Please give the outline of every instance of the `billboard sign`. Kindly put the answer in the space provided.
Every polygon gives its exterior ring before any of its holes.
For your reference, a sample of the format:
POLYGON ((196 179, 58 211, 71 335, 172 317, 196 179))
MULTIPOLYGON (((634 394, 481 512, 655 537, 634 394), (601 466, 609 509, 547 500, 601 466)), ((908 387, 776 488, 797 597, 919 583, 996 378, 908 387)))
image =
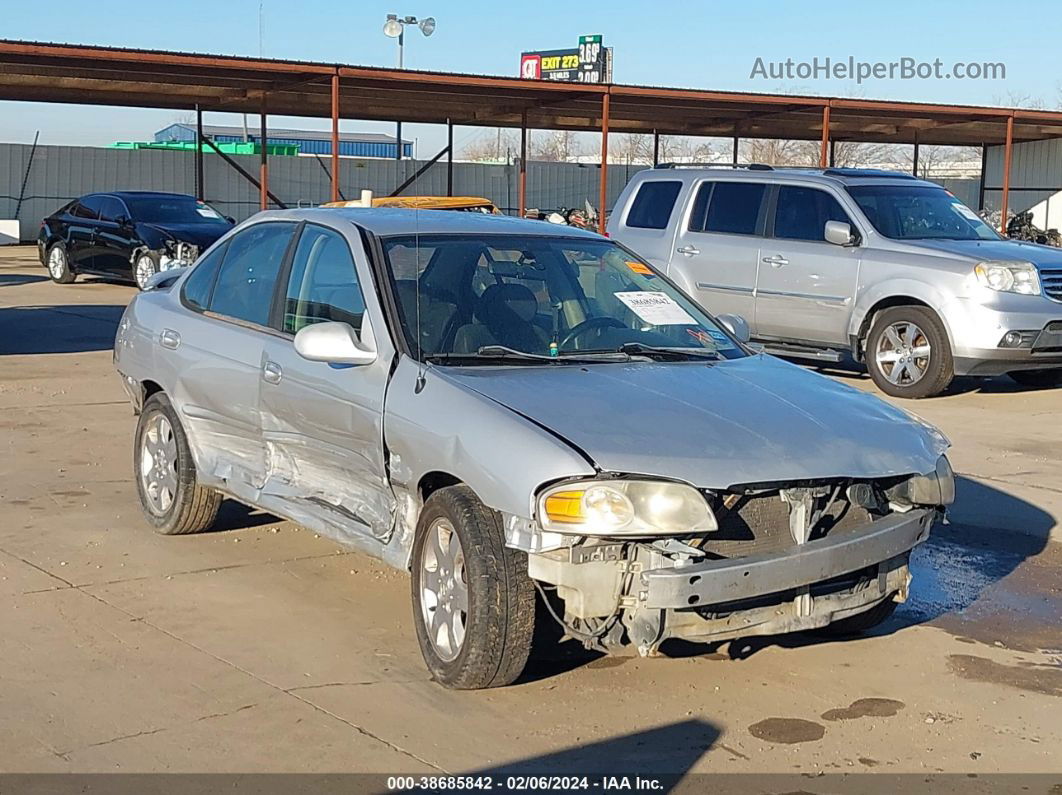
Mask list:
POLYGON ((601 34, 580 36, 578 46, 571 49, 525 52, 521 56, 519 77, 526 79, 539 79, 569 82, 594 83, 612 82, 612 49, 603 47, 601 34))

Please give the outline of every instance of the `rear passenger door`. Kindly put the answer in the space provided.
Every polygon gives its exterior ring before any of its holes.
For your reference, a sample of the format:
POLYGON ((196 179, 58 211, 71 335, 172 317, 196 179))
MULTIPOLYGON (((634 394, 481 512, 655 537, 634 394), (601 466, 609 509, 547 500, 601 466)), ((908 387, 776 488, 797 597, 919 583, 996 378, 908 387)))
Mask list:
POLYGON ((372 334, 365 312, 364 285, 371 277, 359 240, 353 243, 363 267, 360 274, 350 242, 339 231, 307 222, 301 229, 284 288, 276 335, 265 338, 259 401, 263 439, 270 458, 264 491, 297 506, 295 513, 309 510, 343 531, 351 530, 383 539, 390 530, 394 501, 386 475, 383 448, 383 402, 391 357, 382 354, 372 363, 354 367, 303 359, 293 347, 295 333, 316 322, 335 321, 349 324, 362 339, 372 334))
POLYGON ((211 481, 220 481, 234 495, 253 502, 267 477, 267 458, 262 436, 258 403, 265 342, 276 333, 270 326, 278 277, 296 226, 295 222, 267 221, 247 226, 201 260, 181 287, 184 305, 198 314, 177 328, 160 329, 159 345, 177 357, 179 391, 177 404, 198 446, 197 463, 211 481))
POLYGON ((777 187, 770 219, 770 239, 763 244, 756 295, 757 334, 765 337, 839 345, 847 344, 848 325, 858 278, 861 254, 858 246, 844 247, 826 242, 824 235, 825 223, 830 220, 848 222, 854 231, 859 231, 849 215, 830 192, 816 187, 783 184, 777 187))
POLYGON ((748 322, 753 334, 757 333, 754 295, 757 270, 766 212, 766 184, 747 181, 725 180, 709 181, 697 184, 690 211, 680 226, 669 271, 676 270, 686 275, 684 281, 692 286, 695 300, 713 314, 731 313, 743 316, 748 322))
POLYGON ((671 223, 677 200, 683 188, 683 181, 676 179, 650 179, 642 182, 628 208, 625 217, 621 219, 622 243, 662 270, 666 270, 671 254, 675 228, 671 223))
POLYGON ((70 211, 67 246, 69 263, 76 269, 96 270, 96 236, 102 202, 101 196, 86 196, 74 204, 70 211))

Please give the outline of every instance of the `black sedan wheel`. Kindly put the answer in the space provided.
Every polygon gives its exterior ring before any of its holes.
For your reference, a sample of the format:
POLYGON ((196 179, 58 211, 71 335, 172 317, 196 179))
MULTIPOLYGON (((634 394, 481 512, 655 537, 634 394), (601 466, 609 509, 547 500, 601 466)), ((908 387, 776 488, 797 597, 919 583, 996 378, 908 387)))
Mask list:
POLYGON ((139 289, 143 290, 152 276, 159 272, 159 261, 157 256, 151 252, 145 251, 137 254, 133 261, 133 278, 139 289))
POLYGON ((75 280, 76 274, 71 270, 66 248, 63 243, 57 242, 50 247, 47 254, 47 266, 50 276, 54 282, 61 284, 69 284, 75 280))

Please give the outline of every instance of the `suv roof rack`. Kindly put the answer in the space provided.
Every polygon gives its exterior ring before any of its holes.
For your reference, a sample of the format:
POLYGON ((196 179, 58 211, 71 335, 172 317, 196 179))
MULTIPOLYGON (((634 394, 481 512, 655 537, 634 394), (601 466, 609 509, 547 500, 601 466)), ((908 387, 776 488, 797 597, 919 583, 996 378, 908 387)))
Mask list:
POLYGON ((662 169, 693 168, 740 169, 770 171, 775 169, 770 165, 758 163, 738 164, 732 164, 712 162, 706 163, 684 162, 668 162, 658 164, 653 168, 662 169))
POLYGON ((832 167, 824 170, 822 173, 827 176, 850 177, 895 178, 904 179, 917 180, 918 177, 903 172, 891 171, 881 169, 861 168, 839 167, 832 167))

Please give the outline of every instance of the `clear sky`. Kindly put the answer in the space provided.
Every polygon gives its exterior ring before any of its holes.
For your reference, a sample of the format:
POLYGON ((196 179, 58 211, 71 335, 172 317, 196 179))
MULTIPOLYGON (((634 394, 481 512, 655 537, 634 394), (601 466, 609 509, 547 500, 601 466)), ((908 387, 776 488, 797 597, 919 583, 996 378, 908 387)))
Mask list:
MULTIPOLYGON (((679 2, 672 0, 599 0, 590 3, 498 0, 348 0, 342 3, 319 0, 183 0, 179 2, 127 2, 51 0, 43 6, 10 0, 0 15, 1 38, 233 54, 389 66, 395 64, 395 41, 382 35, 382 24, 388 12, 436 17, 438 29, 429 40, 413 29, 406 36, 406 67, 516 76, 520 51, 574 47, 580 34, 599 32, 613 49, 615 82, 748 91, 777 91, 954 103, 1060 105, 1062 53, 1058 41, 1060 3, 1035 0, 1009 6, 997 1, 786 2, 782 0, 679 2), (849 58, 859 61, 941 60, 945 72, 956 62, 1003 62, 1006 79, 871 79, 859 85, 852 79, 754 79, 749 76, 758 57, 771 61, 849 58)), ((0 102, 0 140, 28 142, 39 128, 42 143, 101 145, 117 140, 146 140, 182 112, 0 102)), ((438 127, 407 125, 403 133, 418 140, 421 155, 430 156, 444 138, 438 127)), ((321 120, 276 118, 276 125, 323 128, 321 120)), ((346 121, 343 129, 392 130, 393 126, 346 121)), ((207 113, 207 123, 238 124, 239 116, 207 113)), ((478 133, 461 129, 457 145, 478 133)))

